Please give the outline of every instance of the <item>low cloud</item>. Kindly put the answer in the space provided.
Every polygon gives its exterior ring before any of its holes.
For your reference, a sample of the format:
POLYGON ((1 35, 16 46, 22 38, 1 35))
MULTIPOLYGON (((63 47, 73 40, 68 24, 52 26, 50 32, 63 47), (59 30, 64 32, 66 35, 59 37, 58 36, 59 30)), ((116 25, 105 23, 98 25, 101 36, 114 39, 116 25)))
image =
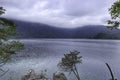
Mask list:
POLYGON ((4 7, 7 11, 6 10, 6 14, 3 15, 4 17, 16 19, 27 21, 43 23, 51 25, 58 27, 68 28, 72 28, 79 27, 85 25, 101 25, 105 24, 107 19, 109 18, 108 9, 110 7, 114 0, 0 0, 0 5, 4 7))

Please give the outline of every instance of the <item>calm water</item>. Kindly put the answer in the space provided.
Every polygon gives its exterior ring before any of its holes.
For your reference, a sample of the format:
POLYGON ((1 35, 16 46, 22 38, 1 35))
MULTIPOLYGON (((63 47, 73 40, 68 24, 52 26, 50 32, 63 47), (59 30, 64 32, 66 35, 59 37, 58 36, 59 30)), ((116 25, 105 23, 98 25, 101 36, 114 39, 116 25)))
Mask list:
MULTIPOLYGON (((0 79, 1 80, 7 80, 11 77, 15 80, 20 80, 20 77, 25 74, 26 74, 26 71, 30 69, 34 69, 37 73, 40 73, 41 70, 47 69, 47 75, 50 79, 52 75, 52 74, 57 71, 60 70, 57 66, 61 58, 65 53, 69 53, 69 51, 75 50, 80 51, 80 55, 83 56, 82 60, 83 60, 82 64, 78 65, 80 75, 82 80, 109 80, 111 76, 110 75, 108 70, 105 64, 107 61, 111 67, 114 73, 115 77, 119 80, 120 78, 120 41, 118 40, 95 40, 77 39, 29 39, 30 40, 26 39, 23 40, 19 40, 25 44, 25 49, 22 51, 17 53, 17 55, 14 55, 11 61, 12 62, 7 63, 3 68, 6 70, 9 69, 9 72, 4 76, 0 79)), ((74 76, 68 76, 68 73, 66 72, 67 77, 71 80, 74 80, 74 76)))

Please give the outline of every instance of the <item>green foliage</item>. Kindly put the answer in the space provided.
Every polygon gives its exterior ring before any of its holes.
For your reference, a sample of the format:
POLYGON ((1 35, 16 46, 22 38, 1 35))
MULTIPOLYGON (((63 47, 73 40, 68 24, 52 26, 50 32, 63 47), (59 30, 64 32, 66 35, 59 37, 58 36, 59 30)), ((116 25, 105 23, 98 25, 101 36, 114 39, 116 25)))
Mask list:
POLYGON ((0 18, 0 40, 8 40, 11 36, 15 36, 16 34, 16 25, 11 21, 4 18, 0 18))
POLYGON ((114 2, 112 6, 111 7, 110 9, 109 7, 109 11, 111 16, 111 20, 108 20, 108 24, 111 26, 108 26, 108 28, 113 29, 114 28, 118 28, 120 24, 120 0, 116 0, 118 1, 114 2))
POLYGON ((63 69, 65 70, 63 71, 71 71, 72 68, 73 70, 74 65, 82 62, 81 58, 83 57, 81 56, 78 57, 78 54, 81 52, 76 51, 72 51, 74 52, 70 52, 69 54, 64 54, 64 56, 59 64, 59 66, 63 69))
MULTIPOLYGON (((16 34, 16 26, 12 21, 5 18, 1 18, 0 16, 0 42, 1 44, 1 40, 8 40, 11 36, 15 36, 16 34)), ((5 13, 5 9, 2 8, 4 7, 0 7, 0 15, 4 14, 5 13)))
MULTIPOLYGON (((9 38, 16 35, 16 28, 15 24, 11 21, 4 18, 0 18, 0 63, 4 62, 8 60, 12 54, 15 54, 15 52, 23 48, 23 44, 19 43, 21 42, 15 41, 11 41, 13 42, 8 41, 9 38)), ((0 8, 0 13, 3 14, 5 10, 1 7, 0 8)))
MULTIPOLYGON (((11 21, 5 18, 1 18, 0 16, 0 67, 1 67, 11 58, 11 55, 16 53, 16 51, 18 51, 22 49, 23 49, 24 45, 18 41, 11 41, 9 40, 11 37, 16 35, 16 25, 11 21)), ((4 12, 5 14, 5 9, 2 8, 4 7, 0 7, 0 14, 1 16, 4 12)), ((0 71, 4 72, 1 68, 0 68, 0 71)))
POLYGON ((64 54, 64 56, 61 61, 58 65, 62 70, 70 72, 71 73, 72 71, 75 76, 76 76, 77 80, 80 80, 79 74, 77 69, 76 64, 81 63, 82 63, 82 59, 81 61, 82 56, 79 56, 79 53, 81 53, 77 51, 73 51, 68 54, 64 54))
POLYGON ((22 47, 25 46, 21 43, 17 41, 11 41, 13 42, 2 43, 0 46, 0 63, 3 62, 5 62, 10 59, 11 55, 16 53, 16 51, 18 51, 24 48, 22 47))

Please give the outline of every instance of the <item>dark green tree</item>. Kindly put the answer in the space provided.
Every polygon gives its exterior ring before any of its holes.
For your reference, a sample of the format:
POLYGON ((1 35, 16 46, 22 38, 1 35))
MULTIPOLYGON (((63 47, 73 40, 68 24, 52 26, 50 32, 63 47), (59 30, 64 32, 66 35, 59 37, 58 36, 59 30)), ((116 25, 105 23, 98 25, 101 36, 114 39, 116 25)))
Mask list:
MULTIPOLYGON (((4 74, 7 72, 3 70, 2 67, 9 59, 10 61, 11 55, 16 53, 16 51, 18 51, 22 49, 23 49, 23 47, 24 45, 18 41, 9 40, 10 38, 16 35, 16 25, 11 21, 5 18, 0 17, 0 76, 4 75, 4 74)), ((2 8, 4 7, 0 7, 0 16, 5 13, 5 9, 2 8)))
POLYGON ((70 74, 73 73, 77 79, 77 80, 81 80, 80 79, 79 73, 77 69, 77 65, 78 63, 82 63, 82 59, 81 61, 82 56, 79 56, 79 53, 81 53, 77 51, 73 51, 67 54, 64 54, 64 56, 61 61, 58 65, 61 69, 70 73, 70 74))
POLYGON ((115 1, 111 7, 110 9, 109 7, 109 12, 111 16, 111 20, 108 20, 108 24, 109 24, 108 28, 113 29, 114 28, 118 28, 120 25, 120 0, 116 0, 118 1, 115 1))

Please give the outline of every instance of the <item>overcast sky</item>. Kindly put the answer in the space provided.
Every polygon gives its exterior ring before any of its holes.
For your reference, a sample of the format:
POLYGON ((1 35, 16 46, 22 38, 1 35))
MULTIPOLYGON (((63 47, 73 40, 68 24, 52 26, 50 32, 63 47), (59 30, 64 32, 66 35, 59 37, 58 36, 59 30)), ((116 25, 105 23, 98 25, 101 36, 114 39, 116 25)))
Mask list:
POLYGON ((108 13, 108 9, 115 0, 0 0, 0 6, 3 6, 7 11, 5 12, 7 13, 2 16, 6 17, 21 20, 36 22, 44 23, 47 24, 52 25, 58 27, 69 28, 73 28, 82 26, 87 25, 103 25, 107 22, 105 21, 110 18, 110 15, 108 13))

